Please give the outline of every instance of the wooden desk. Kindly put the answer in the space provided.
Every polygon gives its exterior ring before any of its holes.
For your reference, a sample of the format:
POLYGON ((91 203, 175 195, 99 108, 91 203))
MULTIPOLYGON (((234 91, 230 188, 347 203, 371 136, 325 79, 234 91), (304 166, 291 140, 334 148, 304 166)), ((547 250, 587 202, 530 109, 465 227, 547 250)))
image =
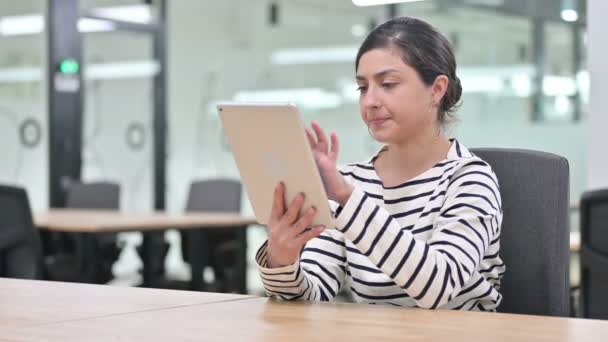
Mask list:
MULTIPOLYGON (((35 214, 34 220, 39 229, 61 232, 79 233, 79 243, 83 252, 82 257, 81 273, 83 282, 94 282, 95 276, 94 261, 97 257, 96 245, 90 235, 96 233, 135 231, 142 231, 146 232, 173 229, 185 229, 190 230, 188 253, 192 271, 191 289, 196 290, 204 289, 202 278, 203 269, 208 263, 203 252, 207 250, 206 242, 196 230, 221 229, 232 227, 244 227, 257 222, 254 218, 232 213, 196 213, 170 214, 161 212, 145 213, 129 213, 111 210, 56 209, 52 209, 45 212, 35 214)), ((150 266, 150 260, 157 252, 149 241, 149 234, 144 234, 142 250, 144 267, 143 272, 143 286, 153 286, 154 275, 150 266)), ((237 260, 245 260, 245 246, 237 260)), ((245 240, 245 231, 243 231, 243 240, 245 240)), ((240 286, 245 288, 245 283, 240 286)), ((244 263, 241 268, 245 269, 244 263)))
POLYGON ((0 278, 0 331, 10 328, 18 328, 60 322, 77 320, 165 308, 172 308, 187 305, 199 304, 238 299, 249 297, 239 295, 210 293, 202 294, 198 292, 134 288, 113 286, 55 282, 0 278))
MULTIPOLYGON (((280 302, 265 298, 248 298, 241 296, 229 301, 209 301, 204 304, 187 305, 99 317, 0 331, 0 340, 38 341, 125 340, 141 341, 156 340, 271 341, 350 340, 370 341, 383 340, 410 341, 540 341, 604 341, 608 333, 608 321, 488 313, 397 308, 389 306, 334 303, 280 302)), ((47 306, 48 300, 33 294, 41 307, 47 306)), ((132 296, 117 296, 115 300, 129 301, 132 296)), ((201 293, 200 296, 217 296, 210 293, 201 293)), ((71 292, 71 297, 78 298, 77 292, 71 292)))

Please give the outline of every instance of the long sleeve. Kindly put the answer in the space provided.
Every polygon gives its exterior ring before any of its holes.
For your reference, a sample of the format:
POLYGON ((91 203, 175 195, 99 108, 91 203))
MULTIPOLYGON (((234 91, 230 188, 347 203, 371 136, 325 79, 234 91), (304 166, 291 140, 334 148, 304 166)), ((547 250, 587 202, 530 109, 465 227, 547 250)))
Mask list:
POLYGON ((332 301, 340 290, 344 281, 346 272, 346 264, 345 245, 342 234, 334 229, 327 229, 319 236, 309 241, 300 255, 300 259, 292 265, 279 268, 267 268, 267 241, 261 246, 256 255, 257 268, 264 286, 267 296, 277 296, 283 299, 290 300, 301 299, 319 301, 332 301))
MULTIPOLYGON (((425 241, 414 238, 411 231, 402 228, 386 209, 357 187, 337 217, 336 226, 344 234, 344 238, 352 242, 361 253, 369 258, 384 274, 388 276, 408 295, 415 300, 417 305, 424 308, 438 308, 468 289, 480 278, 477 270, 486 252, 491 244, 497 243, 500 234, 501 212, 501 201, 496 178, 486 163, 479 161, 474 161, 461 168, 453 174, 446 192, 445 200, 433 225, 431 237, 425 241)), ((486 291, 496 291, 491 287, 486 291)))

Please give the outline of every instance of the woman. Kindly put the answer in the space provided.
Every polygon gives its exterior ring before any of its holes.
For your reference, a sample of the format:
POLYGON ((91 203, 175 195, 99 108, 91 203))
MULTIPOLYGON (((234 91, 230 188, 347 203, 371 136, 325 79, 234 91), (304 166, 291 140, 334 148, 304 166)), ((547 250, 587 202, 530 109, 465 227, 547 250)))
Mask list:
POLYGON ((455 73, 456 65, 451 47, 446 38, 426 22, 414 18, 402 17, 387 21, 371 32, 360 47, 355 65, 360 94, 360 114, 373 138, 385 145, 371 160, 337 169, 336 164, 339 148, 337 136, 332 133, 329 141, 321 127, 315 122, 307 133, 336 218, 336 227, 310 227, 316 209, 310 207, 299 217, 304 197, 301 193, 287 207, 284 201, 284 187, 280 183, 275 190, 273 212, 268 227, 269 237, 257 253, 256 260, 267 294, 291 300, 296 299, 331 301, 342 288, 349 288, 356 302, 453 309, 494 311, 501 302, 500 281, 506 267, 499 256, 502 211, 498 182, 489 165, 474 155, 455 139, 448 139, 442 129, 460 98, 461 86, 455 73))

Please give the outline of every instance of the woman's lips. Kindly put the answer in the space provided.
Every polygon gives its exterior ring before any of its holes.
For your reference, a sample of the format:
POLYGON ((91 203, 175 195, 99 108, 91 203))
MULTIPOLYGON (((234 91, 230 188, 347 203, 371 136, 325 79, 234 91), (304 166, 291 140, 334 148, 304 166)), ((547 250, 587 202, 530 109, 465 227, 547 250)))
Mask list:
POLYGON ((370 121, 370 125, 376 127, 380 126, 389 119, 385 118, 376 118, 371 120, 370 121))

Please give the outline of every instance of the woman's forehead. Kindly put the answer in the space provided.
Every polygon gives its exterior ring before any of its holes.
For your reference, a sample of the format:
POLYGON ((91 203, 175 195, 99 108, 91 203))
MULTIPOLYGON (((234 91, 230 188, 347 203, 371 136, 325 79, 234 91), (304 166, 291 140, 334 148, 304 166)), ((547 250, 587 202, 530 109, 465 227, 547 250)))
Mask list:
POLYGON ((392 49, 373 49, 363 54, 360 59, 357 71, 357 78, 362 77, 374 77, 380 74, 384 75, 390 72, 407 72, 411 67, 407 65, 400 54, 392 49))

